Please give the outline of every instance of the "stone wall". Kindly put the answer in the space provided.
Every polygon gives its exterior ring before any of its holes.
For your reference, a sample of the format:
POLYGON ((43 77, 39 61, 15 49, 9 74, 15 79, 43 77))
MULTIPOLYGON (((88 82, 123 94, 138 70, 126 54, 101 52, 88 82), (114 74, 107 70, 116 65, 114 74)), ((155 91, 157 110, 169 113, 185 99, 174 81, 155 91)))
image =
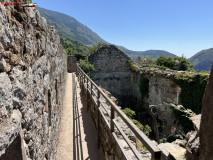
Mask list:
POLYGON ((102 46, 89 55, 88 59, 90 63, 94 65, 96 72, 92 73, 91 76, 95 83, 111 92, 113 96, 115 96, 119 101, 120 106, 130 107, 128 106, 134 103, 136 105, 141 96, 140 94, 140 90, 138 86, 138 84, 140 81, 139 74, 135 74, 131 69, 128 64, 128 63, 131 59, 114 45, 109 45, 103 44, 102 46))
POLYGON ((76 68, 77 70, 76 65, 77 61, 75 57, 74 56, 70 56, 70 54, 67 59, 67 69, 69 73, 76 72, 76 68))
MULTIPOLYGON (((91 73, 91 77, 96 84, 104 88, 110 92, 114 96, 118 99, 118 105, 122 106, 122 108, 128 107, 136 111, 137 117, 143 124, 149 124, 152 128, 154 132, 157 125, 161 127, 159 128, 160 134, 160 138, 165 138, 179 130, 182 132, 182 128, 178 125, 178 121, 175 117, 172 107, 168 107, 165 103, 171 104, 178 105, 182 104, 180 99, 181 89, 179 85, 175 81, 175 77, 180 74, 186 75, 190 77, 194 77, 195 73, 179 71, 167 70, 162 70, 155 68, 148 67, 146 68, 136 68, 133 63, 129 63, 131 59, 121 51, 114 45, 110 45, 102 44, 102 46, 98 48, 92 53, 88 57, 89 62, 95 66, 96 72, 91 73), (150 113, 150 105, 157 105, 157 113, 154 117, 148 113, 150 113)), ((197 84, 198 88, 201 84, 197 84)), ((193 102, 193 96, 191 100, 193 102)), ((188 80, 186 76, 186 81, 188 80)), ((196 81, 195 83, 200 83, 196 81)))
MULTIPOLYGON (((67 68, 66 69, 67 64, 66 55, 60 43, 60 39, 54 28, 48 27, 45 19, 41 17, 39 11, 35 8, 27 8, 16 5, 8 5, 6 6, 0 5, 0 98, 0 160, 9 159, 15 155, 17 160, 22 159, 55 159, 61 112, 62 107, 67 68)), ((0 3, 4 2, 1 0, 0 3)))
MULTIPOLYGON (((114 96, 118 99, 119 105, 123 108, 127 107, 132 109, 136 111, 139 120, 143 121, 145 125, 153 119, 149 116, 144 117, 148 110, 150 105, 157 105, 167 103, 179 104, 179 99, 180 87, 176 85, 172 79, 166 73, 165 75, 160 72, 153 76, 153 74, 156 70, 149 71, 149 69, 134 71, 129 63, 131 59, 116 47, 112 45, 104 45, 99 48, 89 55, 88 60, 95 66, 96 72, 91 73, 91 77, 97 85, 99 85, 107 90, 114 96), (141 86, 143 78, 149 79, 146 86, 141 86), (146 95, 143 95, 144 92, 141 92, 141 87, 148 89, 146 95)), ((174 122, 168 119, 175 116, 173 114, 173 110, 165 106, 161 106, 159 110, 162 114, 158 117, 162 122, 166 122, 167 124, 165 131, 162 135, 168 136, 174 127, 170 125, 174 122)))

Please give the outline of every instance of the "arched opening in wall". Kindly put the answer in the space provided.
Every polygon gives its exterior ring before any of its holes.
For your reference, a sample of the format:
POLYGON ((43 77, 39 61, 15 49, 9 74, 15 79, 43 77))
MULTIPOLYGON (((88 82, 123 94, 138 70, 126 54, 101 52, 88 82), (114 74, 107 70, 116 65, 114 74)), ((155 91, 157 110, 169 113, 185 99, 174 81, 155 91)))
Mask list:
POLYGON ((51 124, 51 107, 52 109, 51 104, 51 93, 49 89, 48 92, 48 123, 50 128, 51 124))
POLYGON ((23 158, 21 144, 21 139, 19 134, 15 139, 9 146, 6 150, 6 151, 0 158, 0 160, 22 160, 23 158))
POLYGON ((58 82, 56 78, 55 81, 55 85, 56 97, 56 104, 58 104, 58 82))

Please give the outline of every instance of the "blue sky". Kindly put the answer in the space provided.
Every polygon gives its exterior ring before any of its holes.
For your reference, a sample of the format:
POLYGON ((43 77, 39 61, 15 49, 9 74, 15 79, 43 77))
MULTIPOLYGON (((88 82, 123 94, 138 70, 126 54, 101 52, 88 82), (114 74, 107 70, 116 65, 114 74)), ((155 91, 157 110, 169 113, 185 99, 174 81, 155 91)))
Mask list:
POLYGON ((59 0, 53 0, 49 1, 41 0, 32 1, 36 3, 41 7, 64 13, 73 17, 90 28, 105 40, 111 43, 124 46, 125 47, 132 50, 141 51, 152 49, 156 49, 165 50, 180 56, 183 54, 188 58, 192 56, 196 53, 204 49, 213 48, 213 0, 59 0))

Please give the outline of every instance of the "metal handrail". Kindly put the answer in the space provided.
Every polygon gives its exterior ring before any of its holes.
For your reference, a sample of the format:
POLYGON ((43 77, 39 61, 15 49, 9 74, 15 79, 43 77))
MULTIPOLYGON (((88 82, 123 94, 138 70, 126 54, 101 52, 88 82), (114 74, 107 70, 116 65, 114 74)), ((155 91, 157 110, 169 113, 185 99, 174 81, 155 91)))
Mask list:
MULTIPOLYGON (((92 87, 96 88, 98 93, 97 101, 98 101, 98 109, 100 106, 100 95, 110 104, 111 108, 111 115, 109 115, 111 119, 110 125, 111 123, 111 128, 110 128, 113 135, 115 135, 114 132, 115 123, 114 122, 115 113, 113 112, 116 112, 119 116, 131 130, 135 135, 143 144, 148 150, 151 154, 152 155, 152 159, 157 160, 159 160, 161 156, 161 151, 146 135, 130 120, 110 98, 103 92, 101 88, 97 86, 81 68, 77 65, 77 72, 79 76, 80 74, 80 80, 87 83, 86 85, 88 90, 91 89, 91 93, 93 92, 92 87), (91 85, 90 89, 88 86, 88 83, 89 81, 91 85)), ((85 85, 84 87, 86 88, 85 85)))

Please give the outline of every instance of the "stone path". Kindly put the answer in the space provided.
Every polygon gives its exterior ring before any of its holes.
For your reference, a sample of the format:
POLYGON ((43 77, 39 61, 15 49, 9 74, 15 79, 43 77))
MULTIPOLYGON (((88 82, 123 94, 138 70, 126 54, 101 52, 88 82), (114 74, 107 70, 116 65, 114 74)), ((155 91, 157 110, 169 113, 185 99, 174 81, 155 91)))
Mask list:
POLYGON ((77 86, 77 96, 75 97, 73 93, 73 79, 77 80, 74 73, 68 73, 67 76, 66 87, 65 91, 64 104, 62 113, 61 126, 59 137, 59 141, 57 151, 57 160, 103 160, 103 156, 101 152, 98 150, 97 145, 97 136, 93 126, 89 115, 87 112, 86 107, 83 107, 83 101, 80 95, 80 91, 78 83, 77 86), (74 98, 74 103, 73 101, 74 98))

